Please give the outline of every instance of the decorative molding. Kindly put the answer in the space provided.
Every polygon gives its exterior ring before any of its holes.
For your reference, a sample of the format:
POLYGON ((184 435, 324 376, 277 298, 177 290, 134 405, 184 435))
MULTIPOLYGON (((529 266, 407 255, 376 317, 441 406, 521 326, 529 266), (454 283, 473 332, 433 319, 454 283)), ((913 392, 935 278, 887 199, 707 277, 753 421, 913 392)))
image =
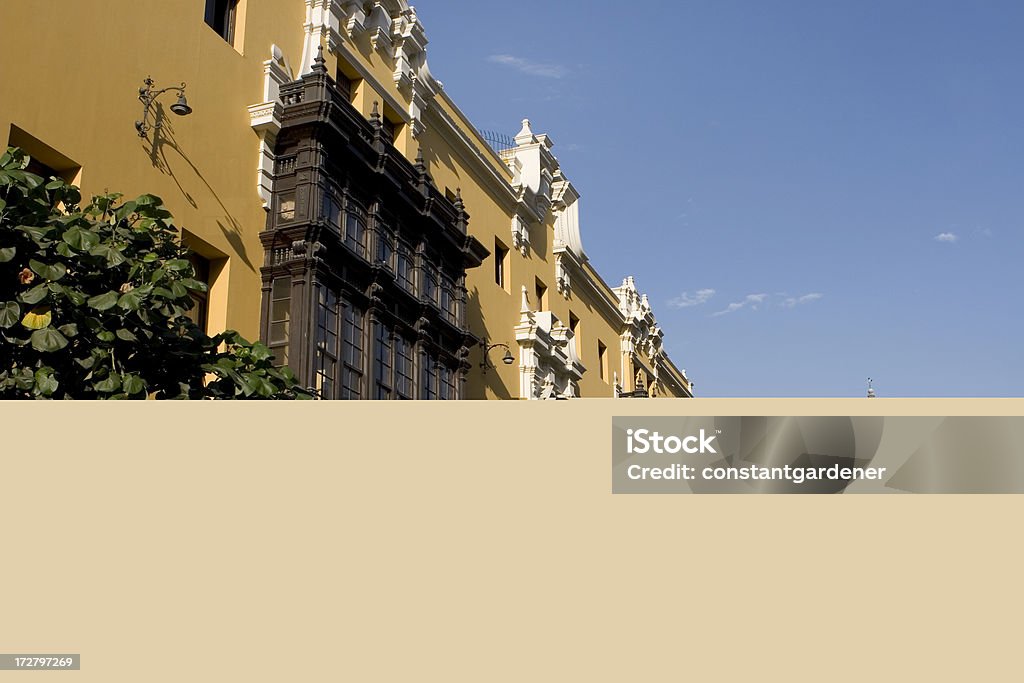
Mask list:
POLYGON ((567 299, 571 297, 571 276, 569 268, 567 266, 567 262, 566 253, 555 253, 555 275, 557 290, 563 297, 567 299))
POLYGON ((293 80, 290 68, 280 48, 275 43, 271 48, 271 58, 263 62, 264 74, 263 93, 263 101, 248 107, 250 125, 260 139, 260 147, 257 168, 257 191, 262 199, 264 209, 269 208, 272 194, 275 158, 273 151, 277 135, 281 128, 281 120, 282 106, 280 100, 280 86, 293 80))
POLYGON ((514 329, 520 357, 520 398, 529 400, 574 398, 579 396, 578 382, 586 371, 576 352, 573 332, 551 312, 534 312, 529 309, 527 289, 523 285, 520 322, 514 329))
POLYGON ((511 227, 513 248, 517 249, 523 257, 527 257, 530 243, 528 226, 518 213, 512 216, 511 227))
POLYGON ((392 20, 390 15, 380 2, 375 2, 366 23, 366 30, 369 34, 371 47, 387 59, 391 59, 393 55, 393 46, 391 36, 392 20))
POLYGON ((613 290, 619 299, 619 309, 624 321, 623 331, 620 337, 623 364, 648 365, 653 378, 649 390, 651 397, 660 393, 666 375, 673 378, 673 383, 678 384, 685 394, 692 396, 692 386, 684 371, 677 370, 664 352, 663 344, 664 334, 654 315, 647 295, 639 292, 632 276, 627 276, 621 286, 613 290))

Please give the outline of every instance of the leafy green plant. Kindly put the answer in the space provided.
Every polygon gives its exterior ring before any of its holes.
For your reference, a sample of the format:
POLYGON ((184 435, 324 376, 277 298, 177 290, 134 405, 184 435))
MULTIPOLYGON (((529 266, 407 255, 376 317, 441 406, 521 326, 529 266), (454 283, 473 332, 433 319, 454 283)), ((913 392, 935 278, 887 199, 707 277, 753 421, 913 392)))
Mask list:
POLYGON ((15 147, 0 155, 0 398, 65 398, 88 399, 162 398, 251 398, 274 399, 309 398, 288 368, 275 368, 270 350, 261 343, 250 344, 233 330, 210 338, 186 314, 195 304, 193 293, 206 291, 206 284, 198 280, 168 213, 157 196, 145 195, 124 203, 118 194, 98 195, 82 206, 80 189, 57 178, 46 180, 26 170, 30 159, 15 147))

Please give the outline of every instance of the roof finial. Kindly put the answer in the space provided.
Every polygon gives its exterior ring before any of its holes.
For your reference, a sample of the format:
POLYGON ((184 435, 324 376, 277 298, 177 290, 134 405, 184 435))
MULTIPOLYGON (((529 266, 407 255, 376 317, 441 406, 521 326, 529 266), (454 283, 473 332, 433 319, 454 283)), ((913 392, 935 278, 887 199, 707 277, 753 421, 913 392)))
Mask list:
POLYGON ((514 140, 517 145, 523 145, 535 143, 536 139, 534 136, 529 119, 522 119, 522 128, 519 133, 515 136, 514 140))
POLYGON ((313 71, 321 73, 326 73, 326 63, 323 56, 323 46, 319 44, 317 51, 317 55, 314 59, 313 71))
POLYGON ((876 394, 873 388, 873 380, 869 377, 867 380, 868 389, 867 387, 867 398, 875 398, 876 394))

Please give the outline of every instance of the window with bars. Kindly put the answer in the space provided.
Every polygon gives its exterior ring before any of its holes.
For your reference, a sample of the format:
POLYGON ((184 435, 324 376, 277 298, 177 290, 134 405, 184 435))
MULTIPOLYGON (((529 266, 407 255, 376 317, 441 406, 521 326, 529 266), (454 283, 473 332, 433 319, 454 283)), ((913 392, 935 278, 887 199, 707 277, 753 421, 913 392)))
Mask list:
POLYGON ((412 342, 398 335, 395 340, 395 398, 406 400, 414 398, 415 387, 414 360, 412 342))
POLYGON ((380 322, 374 322, 374 398, 380 400, 391 398, 392 388, 392 371, 393 367, 392 354, 392 343, 391 330, 384 324, 380 322))
POLYGON ((338 320, 338 299, 336 294, 328 288, 318 287, 316 342, 316 355, 314 373, 314 386, 322 398, 333 398, 335 394, 335 388, 338 354, 338 320))
POLYGON ((454 400, 458 399, 457 392, 456 374, 452 368, 445 365, 441 365, 439 373, 439 398, 442 400, 454 400))
POLYGON ((355 208, 350 206, 346 213, 345 232, 344 238, 345 244, 358 254, 364 258, 366 257, 365 242, 366 223, 362 212, 355 208))
POLYGON ((278 199, 278 218, 280 222, 289 222, 295 220, 296 208, 295 196, 294 192, 288 192, 281 195, 278 199))
POLYGON ((424 275, 423 286, 423 298, 437 306, 439 298, 439 278, 437 268, 428 262, 424 261, 423 271, 424 275))
POLYGON ((324 196, 323 209, 323 217, 326 222, 341 231, 341 221, 342 205, 339 199, 332 191, 328 191, 324 196))
POLYGON ((344 399, 362 399, 362 381, 364 373, 364 312, 348 302, 344 302, 344 308, 342 338, 342 383, 340 397, 344 399))
POLYGON ((389 270, 394 270, 394 247, 391 232, 386 225, 380 224, 376 230, 376 242, 377 246, 376 253, 376 262, 384 266, 389 270))
POLYGON ((430 353, 423 351, 420 355, 420 398, 426 400, 432 400, 438 397, 437 381, 438 377, 436 360, 430 353))
POLYGON ((280 366, 288 364, 288 349, 290 333, 290 315, 291 277, 279 277, 272 280, 271 291, 271 299, 270 322, 268 341, 268 346, 275 356, 274 364, 280 366))
POLYGON ((416 289, 414 260, 412 248, 407 244, 400 242, 398 246, 397 253, 396 275, 400 286, 411 294, 416 294, 416 289))
POLYGON ((448 276, 444 276, 442 280, 440 307, 446 319, 453 324, 458 324, 458 312, 457 308, 458 300, 456 294, 456 286, 454 280, 448 276))

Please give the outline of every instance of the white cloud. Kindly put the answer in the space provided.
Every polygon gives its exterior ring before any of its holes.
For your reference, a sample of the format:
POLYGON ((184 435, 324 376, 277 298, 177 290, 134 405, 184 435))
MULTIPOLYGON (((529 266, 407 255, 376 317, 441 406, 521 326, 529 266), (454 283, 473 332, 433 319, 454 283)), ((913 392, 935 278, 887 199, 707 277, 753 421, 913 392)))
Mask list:
POLYGON ((950 243, 956 242, 958 240, 958 236, 951 232, 944 232, 935 236, 934 238, 936 241, 950 243))
POLYGON ((735 312, 745 308, 756 311, 760 305, 764 304, 774 307, 793 308, 819 300, 825 295, 819 292, 812 292, 799 296, 790 296, 784 292, 778 292, 773 295, 762 293, 747 295, 743 300, 729 304, 725 309, 715 312, 712 316, 720 316, 735 312))
POLYGON ((782 305, 785 307, 790 308, 815 301, 823 297, 822 293, 813 292, 797 297, 789 297, 785 299, 782 305))
POLYGON ((714 289, 707 288, 699 290, 692 295, 687 292, 683 292, 680 296, 670 300, 667 304, 673 308, 685 308, 700 305, 705 303, 712 298, 715 293, 714 289))
POLYGON ((548 78, 561 78, 568 74, 568 69, 562 65, 541 63, 523 58, 505 54, 488 56, 488 61, 511 67, 523 73, 530 75, 548 78))
POLYGON ((720 316, 735 312, 748 306, 753 310, 757 310, 758 306, 769 296, 765 293, 749 294, 740 302, 731 303, 724 309, 711 315, 720 316))

